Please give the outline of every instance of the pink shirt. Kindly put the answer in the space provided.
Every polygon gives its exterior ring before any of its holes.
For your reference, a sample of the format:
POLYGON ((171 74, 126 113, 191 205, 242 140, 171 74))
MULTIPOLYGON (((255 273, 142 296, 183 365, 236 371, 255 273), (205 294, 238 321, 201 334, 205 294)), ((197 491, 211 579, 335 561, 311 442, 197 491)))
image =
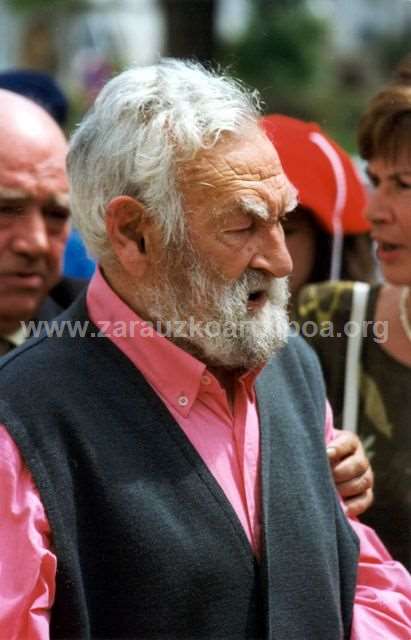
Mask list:
MULTIPOLYGON (((255 553, 259 554, 260 534, 259 438, 258 418, 253 387, 256 372, 245 373, 237 382, 234 405, 231 411, 224 390, 206 366, 157 334, 121 301, 97 271, 89 286, 87 301, 90 317, 141 371, 149 383, 161 398, 220 484, 235 510, 255 553)), ((46 640, 49 636, 48 626, 49 612, 53 604, 57 560, 51 550, 49 525, 36 487, 7 431, 0 427, 0 637, 9 640, 46 640)), ((411 578, 401 565, 393 561, 373 531, 357 522, 351 522, 361 541, 359 574, 351 640, 411 640, 411 578)), ((333 438, 332 414, 328 406, 325 429, 327 442, 333 438)))

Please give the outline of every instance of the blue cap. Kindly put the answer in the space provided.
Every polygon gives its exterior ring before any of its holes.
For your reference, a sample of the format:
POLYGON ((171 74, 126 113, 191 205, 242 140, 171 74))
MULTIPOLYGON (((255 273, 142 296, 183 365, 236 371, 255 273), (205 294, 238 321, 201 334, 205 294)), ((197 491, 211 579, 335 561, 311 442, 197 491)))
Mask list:
POLYGON ((56 121, 62 128, 65 124, 67 119, 68 109, 68 102, 61 89, 52 77, 45 73, 32 70, 16 70, 0 71, 0 88, 22 95, 32 100, 44 108, 56 121))

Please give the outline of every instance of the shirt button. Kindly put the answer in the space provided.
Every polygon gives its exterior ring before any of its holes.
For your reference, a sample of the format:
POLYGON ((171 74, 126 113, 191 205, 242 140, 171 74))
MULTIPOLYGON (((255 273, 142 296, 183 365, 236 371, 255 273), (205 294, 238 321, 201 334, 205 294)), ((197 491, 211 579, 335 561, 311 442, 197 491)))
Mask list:
POLYGON ((183 395, 178 398, 178 402, 180 406, 187 406, 189 401, 187 397, 188 396, 183 395))
POLYGON ((205 385, 209 385, 211 382, 211 380, 209 376, 207 375, 203 375, 201 379, 202 383, 205 385))

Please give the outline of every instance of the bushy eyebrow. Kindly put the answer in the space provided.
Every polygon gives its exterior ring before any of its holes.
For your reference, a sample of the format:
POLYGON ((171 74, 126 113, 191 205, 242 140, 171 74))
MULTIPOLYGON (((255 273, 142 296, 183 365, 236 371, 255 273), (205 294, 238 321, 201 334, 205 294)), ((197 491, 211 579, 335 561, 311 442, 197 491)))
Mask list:
POLYGON ((285 204, 284 211, 285 213, 289 213, 296 209, 299 203, 298 193, 297 189, 293 187, 293 190, 289 195, 287 199, 285 204))
MULTIPOLYGON (((17 189, 11 189, 0 187, 0 200, 5 201, 10 201, 25 202, 31 200, 30 194, 29 194, 23 190, 17 189)), ((63 208, 68 209, 69 207, 69 197, 68 193, 65 193, 56 193, 45 202, 46 205, 56 205, 63 208)))
POLYGON ((4 187, 0 187, 0 198, 3 200, 25 200, 27 199, 27 195, 23 190, 15 189, 9 189, 4 187))
POLYGON ((265 202, 251 197, 243 196, 238 199, 239 206, 242 212, 253 217, 267 221, 270 216, 270 211, 268 206, 265 202))
MULTIPOLYGON (((266 202, 252 197, 244 196, 239 198, 239 205, 242 212, 255 218, 267 221, 270 219, 271 213, 269 206, 266 202)), ((288 213, 294 210, 298 204, 298 192, 294 187, 289 193, 282 208, 283 214, 288 213)))

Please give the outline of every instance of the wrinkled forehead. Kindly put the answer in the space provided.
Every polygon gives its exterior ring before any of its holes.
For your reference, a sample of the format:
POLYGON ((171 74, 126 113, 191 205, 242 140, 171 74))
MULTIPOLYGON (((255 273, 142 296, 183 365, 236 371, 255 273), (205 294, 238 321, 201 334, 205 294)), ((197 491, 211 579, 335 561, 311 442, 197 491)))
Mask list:
POLYGON ((248 167, 262 172, 262 177, 268 177, 271 170, 278 170, 280 163, 277 152, 264 133, 258 126, 246 130, 242 135, 227 133, 223 134, 216 144, 209 148, 201 149, 189 162, 182 164, 181 178, 199 176, 204 172, 216 170, 216 180, 218 180, 218 173, 224 174, 229 166, 240 175, 248 167))
MULTIPOLYGON (((65 166, 65 146, 57 147, 41 143, 37 144, 28 144, 27 140, 15 139, 13 145, 0 147, 0 188, 18 193, 22 197, 47 198, 55 194, 62 194, 68 192, 68 184, 65 166)), ((2 139, 0 135, 0 144, 2 139)))
POLYGON ((278 154, 272 144, 261 130, 257 126, 245 131, 243 135, 225 135, 213 148, 200 151, 193 160, 182 165, 178 174, 178 182, 184 192, 189 194, 195 192, 208 193, 208 198, 225 197, 236 192, 248 191, 268 197, 278 196, 284 201, 295 200, 296 191, 287 178, 283 170, 278 154))

